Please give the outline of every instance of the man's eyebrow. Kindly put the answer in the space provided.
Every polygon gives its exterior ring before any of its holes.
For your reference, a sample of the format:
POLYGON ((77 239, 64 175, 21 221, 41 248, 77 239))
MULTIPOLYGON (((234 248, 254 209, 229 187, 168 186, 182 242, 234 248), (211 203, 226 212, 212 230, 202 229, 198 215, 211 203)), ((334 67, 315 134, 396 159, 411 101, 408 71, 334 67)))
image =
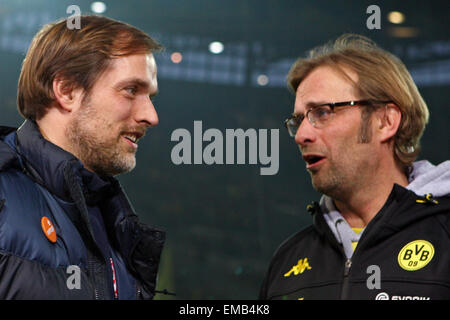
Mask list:
MULTIPOLYGON (((317 102, 313 101, 310 101, 306 103, 305 108, 306 111, 310 109, 315 108, 319 106, 322 106, 328 104, 328 102, 322 101, 317 102)), ((293 116, 298 116, 302 113, 297 112, 293 112, 292 115, 293 116)))
POLYGON ((330 103, 328 102, 323 101, 313 102, 315 101, 311 101, 306 104, 307 109, 315 108, 316 107, 326 105, 330 103))
POLYGON ((140 87, 144 89, 148 89, 150 86, 150 84, 146 81, 143 80, 139 78, 133 78, 135 77, 131 78, 124 79, 118 82, 114 87, 118 88, 119 89, 127 86, 134 85, 140 87))

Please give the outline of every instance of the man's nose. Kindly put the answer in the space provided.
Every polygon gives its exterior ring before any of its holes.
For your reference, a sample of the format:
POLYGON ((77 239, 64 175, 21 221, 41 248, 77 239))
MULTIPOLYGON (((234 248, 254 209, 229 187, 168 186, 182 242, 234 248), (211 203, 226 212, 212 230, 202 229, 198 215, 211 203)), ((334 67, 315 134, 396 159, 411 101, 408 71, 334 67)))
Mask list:
POLYGON ((148 96, 144 97, 142 97, 142 99, 138 104, 136 107, 135 116, 135 121, 141 124, 144 124, 149 127, 158 125, 159 121, 158 115, 155 108, 154 104, 148 96))
POLYGON ((314 142, 316 139, 316 128, 310 123, 308 119, 305 118, 301 123, 298 129, 297 130, 295 137, 295 142, 301 146, 299 147, 305 146, 309 144, 314 142))

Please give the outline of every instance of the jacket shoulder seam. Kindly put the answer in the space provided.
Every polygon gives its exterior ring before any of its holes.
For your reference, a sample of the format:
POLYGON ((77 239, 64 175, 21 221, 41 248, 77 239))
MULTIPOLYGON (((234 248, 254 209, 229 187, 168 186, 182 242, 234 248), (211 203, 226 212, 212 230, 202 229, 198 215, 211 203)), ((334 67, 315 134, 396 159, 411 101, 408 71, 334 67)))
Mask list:
MULTIPOLYGON (((31 259, 27 257, 22 256, 8 250, 6 250, 2 248, 0 248, 0 255, 5 256, 9 256, 18 258, 22 260, 38 264, 39 265, 49 268, 54 269, 66 268, 67 267, 71 265, 67 265, 53 266, 48 264, 37 260, 35 259, 31 259)), ((77 265, 81 267, 82 267, 82 264, 77 265)))

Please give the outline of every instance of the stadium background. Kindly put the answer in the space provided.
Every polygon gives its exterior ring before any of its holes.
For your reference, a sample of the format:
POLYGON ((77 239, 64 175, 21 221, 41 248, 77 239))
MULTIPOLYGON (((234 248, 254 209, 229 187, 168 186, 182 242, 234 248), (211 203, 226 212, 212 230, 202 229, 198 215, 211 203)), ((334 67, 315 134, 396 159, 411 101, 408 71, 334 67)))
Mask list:
POLYGON ((0 125, 19 126, 23 121, 16 111, 16 87, 22 61, 33 36, 43 24, 72 15, 66 12, 68 5, 79 5, 82 14, 101 14, 135 25, 156 38, 165 46, 165 51, 156 55, 160 92, 155 101, 161 124, 149 131, 139 148, 137 169, 119 178, 141 219, 167 230, 167 241, 160 270, 158 288, 174 292, 177 296, 157 295, 157 299, 255 299, 272 254, 282 241, 312 221, 304 206, 320 197, 312 188, 297 147, 285 131, 283 121, 292 111, 294 96, 287 90, 285 78, 291 64, 310 49, 347 32, 359 33, 368 36, 403 60, 409 69, 430 109, 430 123, 423 136, 421 159, 427 159, 436 164, 450 157, 449 141, 450 67, 449 7, 447 1, 380 1, 376 3, 381 12, 381 28, 369 30, 366 23, 372 13, 366 13, 371 1, 205 0, 104 1, 104 6, 87 1, 14 0, 0 0, 0 125), (260 176, 260 165, 173 165, 170 155, 176 142, 171 142, 171 133, 178 128, 185 128, 193 134, 194 120, 202 120, 203 129, 216 128, 223 132, 227 129, 279 129, 279 172, 274 176, 260 176), (403 14, 404 22, 394 24, 400 15, 388 16, 393 10, 403 14), (213 41, 221 44, 212 47, 213 41))

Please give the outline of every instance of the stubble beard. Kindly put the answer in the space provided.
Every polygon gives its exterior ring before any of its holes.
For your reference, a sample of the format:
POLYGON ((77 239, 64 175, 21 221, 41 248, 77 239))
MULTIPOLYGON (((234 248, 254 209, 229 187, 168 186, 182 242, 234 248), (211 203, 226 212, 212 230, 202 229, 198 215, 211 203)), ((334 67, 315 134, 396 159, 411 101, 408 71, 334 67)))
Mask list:
POLYGON ((368 143, 357 142, 359 143, 355 146, 359 146, 358 151, 354 150, 347 154, 339 157, 338 161, 336 161, 332 158, 327 158, 326 161, 322 167, 317 170, 308 170, 311 176, 312 184, 315 190, 336 200, 340 200, 344 201, 350 197, 364 185, 367 184, 370 174, 370 168, 374 168, 373 160, 367 154, 368 150, 364 150, 368 143))
MULTIPOLYGON (((321 170, 307 170, 310 174, 313 187, 319 193, 327 195, 333 198, 337 197, 341 193, 344 186, 347 185, 347 179, 344 172, 331 163, 328 163, 329 167, 326 171, 321 168, 321 170)), ((329 161, 329 159, 326 160, 329 161)))
POLYGON ((113 176, 133 170, 136 164, 135 152, 120 147, 122 146, 120 131, 115 134, 114 126, 111 122, 101 116, 89 101, 91 99, 86 100, 66 129, 66 135, 71 145, 74 155, 83 163, 84 167, 96 173, 101 176, 113 176))
POLYGON ((365 110, 361 116, 361 123, 358 131, 357 140, 355 145, 359 150, 352 150, 351 146, 342 146, 340 150, 348 150, 348 153, 341 155, 338 163, 331 158, 327 158, 329 167, 326 173, 321 167, 322 171, 313 169, 308 171, 311 176, 313 186, 315 190, 332 198, 338 200, 343 200, 347 198, 359 188, 366 183, 367 178, 365 173, 373 167, 373 160, 370 156, 365 158, 365 154, 371 154, 364 147, 368 146, 372 139, 371 124, 371 117, 372 113, 365 110))

